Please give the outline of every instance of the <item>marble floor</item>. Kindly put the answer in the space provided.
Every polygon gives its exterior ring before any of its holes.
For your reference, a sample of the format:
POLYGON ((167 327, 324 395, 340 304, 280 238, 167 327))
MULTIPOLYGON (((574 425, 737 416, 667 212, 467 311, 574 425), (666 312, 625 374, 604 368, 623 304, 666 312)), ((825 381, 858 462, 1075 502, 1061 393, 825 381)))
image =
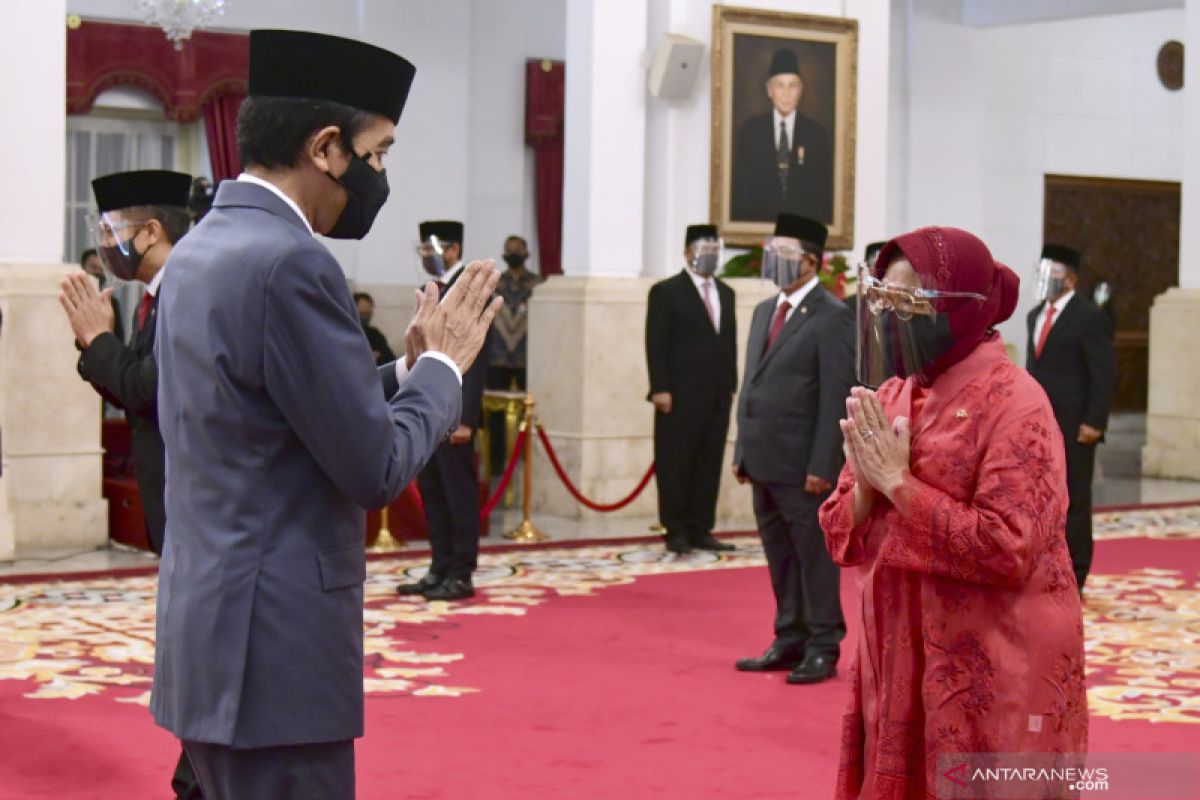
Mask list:
MULTIPOLYGON (((1094 498, 1095 507, 1200 501, 1200 482, 1151 479, 1143 477, 1141 471, 1141 450, 1145 442, 1145 417, 1140 414, 1117 414, 1112 418, 1105 442, 1098 451, 1094 498)), ((79 572, 154 566, 157 560, 150 554, 117 544, 110 544, 101 548, 83 551, 32 553, 18 561, 0 562, 0 579, 13 575, 79 572)), ((616 538, 653 537, 659 535, 650 527, 657 521, 650 517, 631 517, 615 518, 592 515, 589 519, 571 519, 533 514, 535 527, 552 534, 556 541, 616 538)), ((509 544, 502 534, 517 527, 522 519, 519 509, 495 511, 491 520, 492 535, 485 540, 485 545, 509 544)), ((424 545, 410 545, 407 549, 416 554, 427 549, 424 545)))

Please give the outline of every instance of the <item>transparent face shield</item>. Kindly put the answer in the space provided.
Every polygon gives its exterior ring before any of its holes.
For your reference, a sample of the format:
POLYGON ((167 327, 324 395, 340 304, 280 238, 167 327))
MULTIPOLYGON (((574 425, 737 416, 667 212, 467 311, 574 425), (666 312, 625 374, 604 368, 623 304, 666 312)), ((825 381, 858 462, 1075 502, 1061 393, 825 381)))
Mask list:
POLYGON ((1061 295, 1064 289, 1067 270, 1066 266, 1050 259, 1043 258, 1037 263, 1034 284, 1035 298, 1038 302, 1053 301, 1061 295))
POLYGON ((802 260, 805 254, 802 245, 795 238, 781 237, 769 238, 763 248, 762 278, 775 283, 781 290, 785 290, 796 282, 800 274, 802 260))
POLYGON ((923 289, 916 280, 912 284, 885 281, 874 277, 864 264, 858 267, 858 301, 856 345, 857 375, 859 382, 871 388, 877 388, 889 378, 925 377, 924 368, 946 353, 955 343, 947 315, 967 304, 981 305, 988 299, 984 294, 923 289))
POLYGON ((432 277, 439 278, 445 274, 446 270, 444 255, 445 243, 441 242, 436 235, 431 235, 417 245, 416 250, 424 270, 432 277))
POLYGON ((134 240, 138 232, 146 225, 145 221, 126 220, 118 211, 88 215, 88 223, 94 245, 100 258, 103 269, 109 278, 118 281, 129 281, 134 280, 145 252, 138 252, 134 240))
POLYGON ((697 274, 706 277, 714 275, 718 268, 722 244, 721 240, 716 238, 695 239, 688 247, 689 253, 689 268, 697 274))

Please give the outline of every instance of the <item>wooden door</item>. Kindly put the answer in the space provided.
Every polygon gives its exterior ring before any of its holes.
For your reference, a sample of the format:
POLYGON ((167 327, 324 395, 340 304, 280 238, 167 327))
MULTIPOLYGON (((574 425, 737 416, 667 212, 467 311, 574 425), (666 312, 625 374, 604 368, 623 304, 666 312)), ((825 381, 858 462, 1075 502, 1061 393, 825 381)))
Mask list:
POLYGON ((1143 412, 1147 409, 1148 383, 1149 311, 1155 297, 1178 284, 1178 263, 1180 224, 1180 183, 1057 175, 1045 175, 1044 241, 1072 246, 1082 252, 1081 289, 1089 298, 1098 282, 1107 282, 1112 290, 1111 308, 1116 320, 1116 388, 1113 410, 1143 412))

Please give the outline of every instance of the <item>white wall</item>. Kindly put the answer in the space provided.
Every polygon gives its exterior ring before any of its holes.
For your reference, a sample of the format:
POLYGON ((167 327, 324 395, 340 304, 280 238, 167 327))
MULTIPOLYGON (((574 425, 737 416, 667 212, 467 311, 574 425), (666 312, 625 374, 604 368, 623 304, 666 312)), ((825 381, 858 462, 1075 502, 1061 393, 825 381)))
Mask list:
MULTIPOLYGON (((980 235, 998 258, 1027 277, 1042 244, 1043 178, 1048 173, 1181 181, 1183 173, 1183 94, 1164 90, 1156 76, 1155 59, 1162 42, 1179 37, 1184 25, 1184 11, 1170 10, 982 29, 965 27, 957 21, 944 0, 912 0, 907 59, 911 73, 893 82, 893 94, 906 85, 909 101, 904 215, 896 220, 904 230, 930 224, 958 225, 980 235)), ((1007 341, 1024 344, 1023 316, 1034 303, 1027 289, 1013 318, 1002 329, 1007 341)), ((896 114, 892 126, 904 124, 896 114)))
MULTIPOLYGON (((1184 155, 1186 175, 1182 191, 1180 266, 1180 286, 1187 289, 1200 289, 1200 154, 1194 145, 1186 149, 1184 155)), ((1200 81, 1200 0, 1187 0, 1185 46, 1193 55, 1189 58, 1185 57, 1185 87, 1192 87, 1190 99, 1186 103, 1184 127, 1184 141, 1196 142, 1200 136, 1200 100, 1195 93, 1200 81)))
POLYGON ((505 237, 511 234, 523 235, 530 247, 532 269, 540 270, 535 219, 532 151, 524 145, 525 62, 527 58, 562 60, 565 56, 565 0, 471 0, 470 33, 468 176, 465 253, 470 257, 498 259, 505 237))
MULTIPOLYGON (((647 50, 654 49, 662 33, 678 33, 703 41, 708 49, 691 97, 673 102, 647 96, 647 125, 644 275, 661 275, 680 269, 684 228, 689 224, 709 221, 709 190, 712 5, 710 0, 651 0, 647 50)), ((865 243, 882 237, 887 229, 888 81, 890 7, 888 0, 729 0, 726 5, 829 16, 846 16, 859 21, 855 225, 855 249, 860 251, 865 243)))
MULTIPOLYGON (((361 284, 416 284, 421 273, 413 250, 419 220, 434 218, 461 218, 467 226, 467 255, 498 256, 504 235, 520 231, 535 245, 532 210, 532 174, 523 140, 524 58, 529 57, 564 57, 563 0, 518 0, 502 3, 479 0, 364 0, 333 2, 294 2, 290 0, 257 0, 230 4, 216 28, 241 32, 257 27, 289 27, 358 38, 399 53, 417 65, 417 75, 387 165, 392 194, 369 236, 362 243, 328 242, 350 278, 361 284)), ((129 0, 68 0, 68 10, 88 18, 140 22, 129 0)))

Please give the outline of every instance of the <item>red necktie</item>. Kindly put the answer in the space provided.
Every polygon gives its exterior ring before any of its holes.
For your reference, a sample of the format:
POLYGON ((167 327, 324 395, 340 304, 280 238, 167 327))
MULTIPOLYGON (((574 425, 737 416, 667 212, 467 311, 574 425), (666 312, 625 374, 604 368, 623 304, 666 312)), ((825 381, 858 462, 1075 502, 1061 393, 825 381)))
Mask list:
POLYGON ((154 295, 147 291, 143 295, 138 308, 138 331, 143 330, 147 318, 154 301, 154 295))
POLYGON ((706 278, 703 283, 703 298, 711 321, 715 329, 719 329, 719 321, 712 303, 711 298, 712 280, 706 278))
POLYGON ((778 308, 770 329, 764 352, 768 351, 776 340, 786 321, 788 312, 790 308, 788 301, 784 300, 778 308))
POLYGON ((1046 315, 1035 350, 1035 357, 1040 358, 1054 319, 1056 312, 1056 307, 1052 304, 1047 307, 1046 315))

